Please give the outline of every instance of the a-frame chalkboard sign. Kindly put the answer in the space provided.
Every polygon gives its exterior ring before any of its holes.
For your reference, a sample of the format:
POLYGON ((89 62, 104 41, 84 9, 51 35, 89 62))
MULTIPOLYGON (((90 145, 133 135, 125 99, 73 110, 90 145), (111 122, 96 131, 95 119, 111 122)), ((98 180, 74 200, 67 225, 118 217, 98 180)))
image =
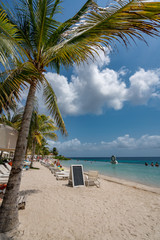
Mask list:
POLYGON ((70 168, 69 185, 70 184, 74 187, 84 186, 85 184, 83 170, 83 165, 71 165, 70 168))

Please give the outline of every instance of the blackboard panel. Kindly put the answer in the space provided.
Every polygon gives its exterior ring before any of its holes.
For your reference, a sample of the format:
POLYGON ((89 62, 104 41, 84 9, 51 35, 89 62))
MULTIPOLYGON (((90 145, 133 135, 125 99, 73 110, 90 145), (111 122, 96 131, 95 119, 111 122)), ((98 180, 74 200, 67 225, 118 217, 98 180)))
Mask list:
POLYGON ((84 186, 84 182, 83 171, 83 166, 81 165, 73 165, 71 166, 72 168, 72 176, 73 186, 84 186))

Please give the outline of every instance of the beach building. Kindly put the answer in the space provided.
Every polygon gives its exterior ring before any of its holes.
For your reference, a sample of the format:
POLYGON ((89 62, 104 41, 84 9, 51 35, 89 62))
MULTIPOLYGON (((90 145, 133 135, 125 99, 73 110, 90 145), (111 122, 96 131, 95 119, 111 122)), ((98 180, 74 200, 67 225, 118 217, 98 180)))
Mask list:
POLYGON ((13 154, 15 150, 17 140, 18 136, 18 131, 15 129, 11 127, 4 124, 0 124, 0 156, 3 157, 7 157, 12 158, 14 154, 13 154))

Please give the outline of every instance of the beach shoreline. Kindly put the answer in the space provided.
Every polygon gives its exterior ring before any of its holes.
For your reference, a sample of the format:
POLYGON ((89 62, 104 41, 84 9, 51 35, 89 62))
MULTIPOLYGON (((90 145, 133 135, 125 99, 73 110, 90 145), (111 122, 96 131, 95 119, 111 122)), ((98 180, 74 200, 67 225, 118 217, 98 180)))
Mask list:
POLYGON ((160 195, 160 188, 155 187, 146 185, 139 183, 123 179, 112 177, 104 175, 99 175, 100 178, 107 181, 122 185, 130 187, 141 190, 150 192, 155 193, 160 195))
MULTIPOLYGON (((126 163, 122 162, 122 159, 117 165, 113 164, 110 164, 110 162, 102 161, 95 161, 95 159, 92 160, 94 161, 82 160, 73 160, 68 162, 66 161, 61 162, 62 165, 68 167, 73 164, 82 164, 83 166, 84 171, 92 170, 96 170, 102 175, 108 177, 108 179, 111 179, 122 183, 131 182, 130 186, 131 185, 137 185, 138 183, 138 187, 142 187, 139 185, 143 185, 149 188, 153 188, 157 189, 160 188, 160 181, 159 183, 160 177, 159 179, 160 173, 160 168, 156 167, 149 166, 145 166, 145 164, 135 163, 129 161, 129 158, 127 158, 128 163, 127 161, 126 163)), ((139 162, 143 161, 140 158, 139 162)), ((157 159, 153 160, 157 162, 157 159)), ((103 158, 98 158, 101 159, 103 158)))
MULTIPOLYGON (((113 182, 113 183, 122 185, 130 187, 141 190, 146 191, 147 191, 158 194, 160 195, 160 188, 152 186, 145 185, 137 182, 131 181, 125 179, 112 177, 106 175, 100 174, 99 173, 99 178, 109 182, 113 182)), ((63 169, 68 171, 71 169, 67 167, 66 167, 63 169)), ((87 172, 84 172, 84 174, 87 174, 87 172)))
POLYGON ((29 170, 24 172, 21 185, 20 193, 27 196, 26 206, 24 210, 19 210, 19 217, 20 223, 18 231, 19 231, 19 236, 14 237, 14 240, 28 240, 32 239, 37 240, 98 240, 139 240, 143 239, 148 240, 159 240, 160 232, 159 226, 160 218, 160 193, 137 188, 137 184, 130 186, 126 185, 126 181, 122 184, 114 182, 116 179, 107 178, 101 175, 100 176, 100 189, 95 186, 70 188, 67 180, 59 180, 58 182, 49 169, 43 166, 36 161, 33 166, 41 168, 38 170, 29 170))

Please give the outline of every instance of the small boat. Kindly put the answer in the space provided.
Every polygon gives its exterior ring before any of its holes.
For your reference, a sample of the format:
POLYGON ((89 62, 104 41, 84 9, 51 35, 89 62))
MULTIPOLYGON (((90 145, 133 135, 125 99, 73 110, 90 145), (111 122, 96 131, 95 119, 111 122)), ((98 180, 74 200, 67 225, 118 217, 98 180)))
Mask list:
POLYGON ((111 160, 111 164, 118 164, 118 161, 116 160, 116 156, 112 155, 111 160))

